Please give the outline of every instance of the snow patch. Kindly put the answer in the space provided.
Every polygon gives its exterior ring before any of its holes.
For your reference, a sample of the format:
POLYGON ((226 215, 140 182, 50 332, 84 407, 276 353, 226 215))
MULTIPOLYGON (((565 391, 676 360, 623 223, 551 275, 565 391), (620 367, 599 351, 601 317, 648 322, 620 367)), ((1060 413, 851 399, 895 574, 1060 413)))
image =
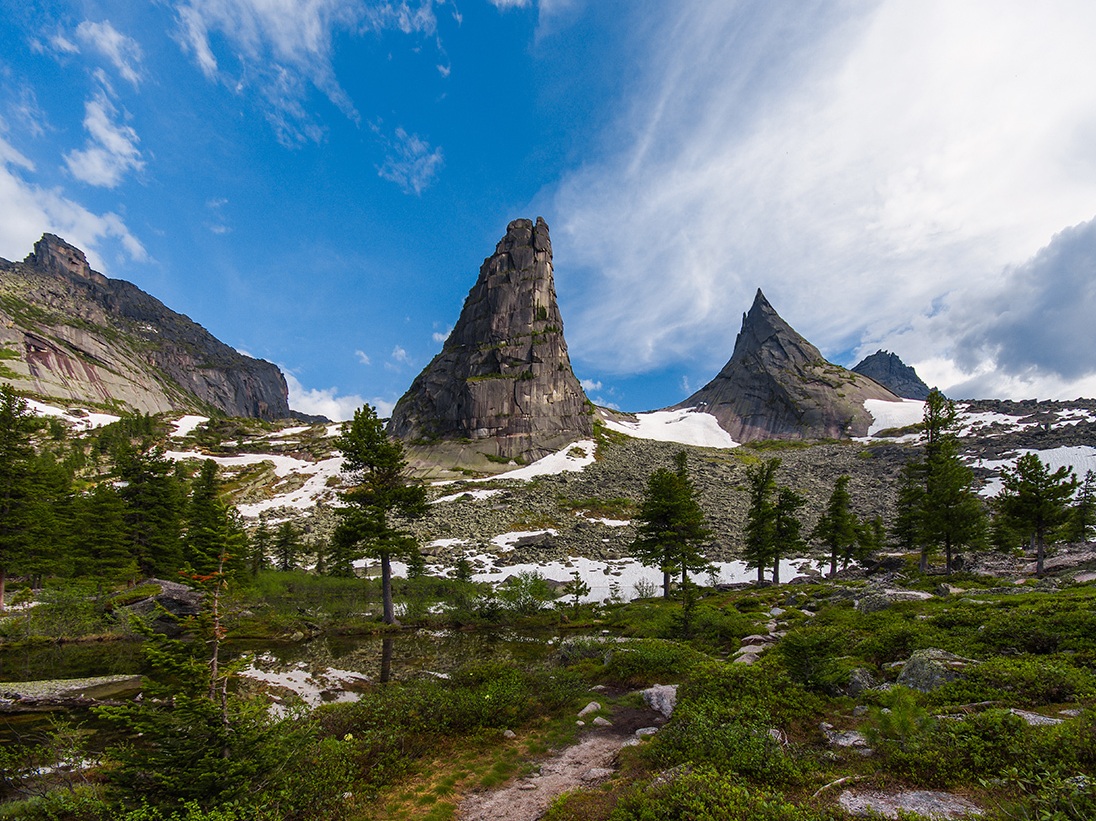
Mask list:
POLYGON ((580 472, 595 461, 596 443, 592 440, 581 440, 568 446, 525 467, 477 481, 491 481, 495 479, 506 479, 527 480, 546 475, 556 475, 567 472, 580 472))
POLYGON ((543 535, 557 535, 556 529, 544 529, 546 530, 523 531, 511 532, 492 537, 491 542, 502 551, 507 552, 513 550, 517 541, 527 537, 543 535))
POLYGON ((183 438, 191 434, 199 426, 208 422, 210 418, 196 415, 186 415, 174 421, 174 431, 169 435, 173 438, 183 438))
POLYGON ((504 492, 500 489, 484 489, 482 490, 467 490, 462 492, 441 497, 433 501, 431 504, 439 504, 451 502, 464 499, 470 497, 470 500, 481 500, 498 494, 504 492))
POLYGON ((28 398, 26 402, 29 409, 41 416, 48 416, 61 418, 78 428, 85 431, 105 426, 121 420, 119 416, 109 414, 89 412, 81 409, 62 409, 28 398))
POLYGON ((740 446, 719 424, 715 417, 696 408, 636 414, 636 422, 607 419, 604 424, 611 430, 636 438, 704 447, 728 449, 740 446))
MULTIPOLYGON (((1017 451, 1016 456, 1011 459, 979 461, 976 466, 999 472, 1003 468, 1013 468, 1018 458, 1029 453, 1035 453, 1052 472, 1064 466, 1071 468, 1078 479, 1082 479, 1088 470, 1096 471, 1096 447, 1086 446, 1064 446, 1045 450, 1022 449, 1017 451)), ((981 496, 990 497, 996 496, 1003 488, 1003 483, 1000 478, 995 477, 988 480, 980 492, 981 496)))
POLYGON ((905 399, 897 402, 893 401, 873 399, 867 399, 864 403, 864 407, 872 417, 873 421, 868 430, 868 436, 874 436, 880 431, 895 428, 900 428, 919 423, 923 420, 925 402, 919 400, 905 399))

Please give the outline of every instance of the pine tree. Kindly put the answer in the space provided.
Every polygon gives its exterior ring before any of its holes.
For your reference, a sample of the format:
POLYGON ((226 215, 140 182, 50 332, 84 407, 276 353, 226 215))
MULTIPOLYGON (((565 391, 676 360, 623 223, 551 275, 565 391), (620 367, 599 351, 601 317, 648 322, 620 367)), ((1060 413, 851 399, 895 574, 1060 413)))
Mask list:
POLYGON ((1035 453, 1027 453, 1018 458, 1014 468, 1002 470, 1003 488, 996 501, 998 511, 1016 530, 1030 535, 1031 546, 1036 550, 1036 575, 1040 578, 1044 575, 1045 539, 1052 530, 1064 523, 1069 514, 1069 503, 1079 484, 1071 469, 1064 466, 1053 472, 1035 453))
POLYGON ((340 495, 345 505, 337 511, 340 519, 332 540, 333 545, 328 557, 329 572, 340 576, 352 574, 352 560, 368 554, 381 561, 383 613, 384 623, 395 623, 391 578, 391 562, 393 558, 408 557, 419 550, 416 540, 393 520, 411 520, 420 518, 427 513, 426 495, 422 486, 410 480, 406 474, 407 465, 402 443, 388 437, 374 409, 367 404, 356 411, 353 420, 345 424, 335 444, 344 456, 343 474, 350 487, 340 495))
POLYGON ((748 568, 756 568, 758 585, 764 581, 764 569, 772 562, 777 550, 777 513, 774 497, 777 492, 775 475, 781 461, 778 457, 752 465, 747 468, 747 479, 750 504, 745 528, 743 557, 748 568))
POLYGON ((846 565, 854 556, 854 552, 858 542, 858 533, 859 521, 851 509, 851 500, 848 489, 850 479, 849 475, 842 475, 837 480, 824 512, 812 532, 812 539, 819 541, 830 550, 830 575, 836 575, 839 559, 846 565))
POLYGON ((250 535, 249 542, 249 562, 251 574, 256 575, 267 566, 267 558, 271 551, 272 535, 264 520, 260 522, 250 535))
MULTIPOLYGON (((974 489, 975 481, 974 472, 960 460, 957 441, 952 435, 940 436, 932 447, 926 447, 921 519, 922 532, 926 544, 942 544, 945 550, 945 572, 951 574, 954 548, 961 545, 977 544, 982 540, 985 530, 985 517, 982 503, 974 489)), ((922 553, 922 570, 926 569, 927 556, 922 553)))
POLYGON ((670 598, 670 579, 673 574, 680 573, 683 588, 688 586, 688 572, 701 572, 708 564, 701 551, 701 544, 711 535, 704 523, 704 515, 697 499, 697 493, 687 475, 686 455, 682 450, 675 458, 676 471, 659 468, 649 477, 646 494, 636 518, 638 535, 632 545, 633 554, 645 565, 659 567, 663 573, 663 593, 665 598, 670 598))

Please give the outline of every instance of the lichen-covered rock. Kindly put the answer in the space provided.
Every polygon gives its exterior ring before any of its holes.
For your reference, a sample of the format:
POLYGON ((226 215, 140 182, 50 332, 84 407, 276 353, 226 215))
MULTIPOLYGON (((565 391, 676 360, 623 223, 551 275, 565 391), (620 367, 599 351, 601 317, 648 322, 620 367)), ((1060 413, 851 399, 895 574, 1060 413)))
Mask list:
POLYGON ((0 347, 17 355, 3 361, 0 379, 20 390, 63 402, 114 406, 119 404, 141 412, 194 411, 273 420, 290 416, 286 379, 275 365, 243 355, 213 337, 208 331, 130 283, 92 271, 83 252, 55 235, 45 233, 23 263, 0 260, 0 347))
POLYGON ((804 439, 845 438, 865 435, 873 420, 863 405, 866 399, 899 401, 899 397, 871 379, 827 362, 819 351, 782 319, 759 290, 750 311, 744 316, 731 359, 714 379, 675 408, 696 408, 715 416, 721 427, 740 443, 763 439, 804 439))
POLYGON ((930 692, 946 684, 959 678, 963 670, 976 662, 937 648, 928 648, 915 651, 904 665, 896 683, 900 685, 923 692, 930 692))
POLYGON ((513 220, 492 256, 485 260, 458 319, 441 352, 424 369, 396 405, 388 429, 391 434, 407 441, 470 440, 481 453, 511 459, 536 459, 592 434, 592 419, 584 391, 572 372, 554 287, 551 243, 547 224, 540 218, 513 220))
POLYGON ((895 353, 880 350, 867 357, 851 369, 855 372, 871 378, 901 398, 920 400, 927 400, 930 390, 917 374, 914 368, 905 364, 895 353))

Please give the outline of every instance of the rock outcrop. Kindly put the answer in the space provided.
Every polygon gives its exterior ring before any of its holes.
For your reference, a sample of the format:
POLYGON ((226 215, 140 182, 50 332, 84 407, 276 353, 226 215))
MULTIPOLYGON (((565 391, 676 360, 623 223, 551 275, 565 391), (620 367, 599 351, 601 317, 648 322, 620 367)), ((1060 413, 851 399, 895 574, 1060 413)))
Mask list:
POLYGON ((715 416, 721 426, 739 443, 762 439, 807 439, 840 438, 865 435, 873 419, 863 406, 866 399, 898 401, 898 397, 872 380, 826 361, 820 352, 778 315, 759 289, 749 312, 744 316, 731 359, 711 382, 674 408, 695 408, 715 416))
POLYGON ((886 388, 899 397, 923 401, 927 399, 930 389, 919 377, 914 368, 905 364, 895 353, 880 350, 867 357, 852 368, 854 372, 867 376, 886 388))
POLYGON ((276 365, 240 354, 187 317, 177 313, 129 282, 111 279, 91 269, 83 252, 55 235, 45 234, 22 263, 0 260, 0 379, 44 399, 153 412, 192 411, 269 419, 289 417, 287 382, 276 365))
POLYGON ((480 454, 508 459, 535 459, 592 434, 592 419, 586 397, 571 368, 554 287, 551 243, 547 224, 540 218, 513 220, 493 254, 485 260, 455 326, 437 357, 421 372, 394 409, 388 429, 394 436, 413 442, 468 440, 480 454))

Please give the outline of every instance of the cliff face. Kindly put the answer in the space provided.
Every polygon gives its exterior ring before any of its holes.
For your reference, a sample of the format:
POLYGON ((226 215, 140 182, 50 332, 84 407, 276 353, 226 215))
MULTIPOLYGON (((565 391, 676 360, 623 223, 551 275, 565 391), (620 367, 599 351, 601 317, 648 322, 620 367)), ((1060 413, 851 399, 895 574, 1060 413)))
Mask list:
POLYGON ((863 404, 866 399, 898 401, 898 397, 871 379, 827 362, 818 350, 786 323, 758 290, 752 307, 744 317, 731 359, 711 382, 675 407, 699 409, 713 415, 737 442, 746 442, 761 439, 805 439, 838 438, 865 435, 872 421, 863 404))
POLYGON ((902 398, 925 401, 930 393, 929 387, 919 377, 914 368, 905 364, 896 354, 881 350, 869 356, 853 367, 853 371, 869 377, 902 398))
POLYGON ((270 419, 289 417, 287 383, 276 365, 243 355, 214 338, 208 331, 128 282, 110 279, 90 269, 83 252, 53 234, 45 234, 22 263, 0 260, 0 379, 21 390, 67 403, 84 402, 154 412, 186 410, 270 419))
POLYGON ((442 350, 414 381, 394 409, 388 432, 407 441, 471 440, 477 451, 495 457, 535 459, 592 434, 592 421, 584 393, 571 368, 554 287, 551 243, 547 224, 539 217, 535 223, 525 218, 511 222, 493 254, 484 261, 477 280, 468 295, 459 318, 442 350))

